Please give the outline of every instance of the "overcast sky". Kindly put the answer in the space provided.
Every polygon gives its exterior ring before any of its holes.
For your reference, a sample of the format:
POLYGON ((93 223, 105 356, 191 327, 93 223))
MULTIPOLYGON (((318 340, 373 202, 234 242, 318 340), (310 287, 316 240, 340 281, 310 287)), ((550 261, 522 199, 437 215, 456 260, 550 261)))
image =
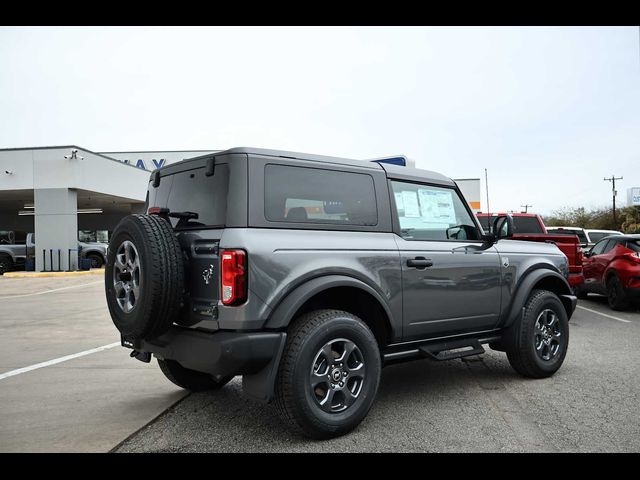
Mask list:
POLYGON ((599 206, 611 203, 611 187, 602 177, 625 176, 618 186, 620 203, 626 203, 626 188, 640 185, 640 39, 638 26, 606 28, 189 28, 0 28, 0 148, 76 144, 94 151, 220 149, 241 146, 273 148, 362 159, 402 153, 416 160, 416 166, 457 178, 482 177, 484 194, 484 168, 488 168, 491 210, 518 210, 523 203, 533 204, 535 212, 546 213, 563 206, 599 206))

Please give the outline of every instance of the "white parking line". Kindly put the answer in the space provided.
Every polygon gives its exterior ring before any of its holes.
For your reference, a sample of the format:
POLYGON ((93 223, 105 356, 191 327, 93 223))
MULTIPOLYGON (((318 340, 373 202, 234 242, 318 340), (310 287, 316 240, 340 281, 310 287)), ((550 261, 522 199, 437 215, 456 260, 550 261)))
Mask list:
POLYGON ((611 319, 626 323, 633 323, 629 320, 628 320, 620 318, 600 312, 596 310, 590 309, 579 305, 576 307, 593 313, 595 313, 611 319))
POLYGON ((120 341, 114 343, 88 350, 47 361, 7 372, 0 375, 0 380, 13 376, 60 363, 80 357, 106 350, 121 345, 120 341))
POLYGON ((0 296, 0 300, 26 297, 45 294, 68 289, 79 288, 85 286, 92 285, 100 283, 104 283, 104 280, 93 282, 65 287, 38 292, 32 293, 24 294, 9 296, 4 297, 0 296))

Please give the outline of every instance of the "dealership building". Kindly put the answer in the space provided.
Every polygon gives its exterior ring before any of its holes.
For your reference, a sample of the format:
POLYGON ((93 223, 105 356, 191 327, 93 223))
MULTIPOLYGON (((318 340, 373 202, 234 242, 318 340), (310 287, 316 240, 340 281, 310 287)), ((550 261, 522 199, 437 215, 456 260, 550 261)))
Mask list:
MULTIPOLYGON (((0 231, 35 232, 35 270, 78 270, 78 246, 79 232, 110 232, 125 215, 142 212, 145 200, 150 171, 184 159, 215 152, 220 150, 150 151, 122 152, 94 152, 75 145, 27 148, 0 149, 0 231)), ((474 178, 457 181, 474 212, 480 211, 480 179, 474 178)))
POLYGON ((150 170, 166 164, 214 151, 136 152, 93 152, 82 147, 71 145, 67 146, 6 149, 0 149, 0 231, 22 231, 35 233, 35 267, 36 271, 51 270, 76 270, 78 266, 78 231, 111 231, 123 217, 131 213, 141 212, 145 201, 150 170))

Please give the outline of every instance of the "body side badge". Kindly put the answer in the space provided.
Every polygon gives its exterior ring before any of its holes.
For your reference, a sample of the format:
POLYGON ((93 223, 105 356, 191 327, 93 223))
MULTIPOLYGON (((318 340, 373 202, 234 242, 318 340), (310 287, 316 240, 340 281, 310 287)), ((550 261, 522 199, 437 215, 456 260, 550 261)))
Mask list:
POLYGON ((208 269, 203 270, 202 275, 202 277, 206 285, 209 285, 210 282, 214 272, 214 266, 211 264, 208 269))

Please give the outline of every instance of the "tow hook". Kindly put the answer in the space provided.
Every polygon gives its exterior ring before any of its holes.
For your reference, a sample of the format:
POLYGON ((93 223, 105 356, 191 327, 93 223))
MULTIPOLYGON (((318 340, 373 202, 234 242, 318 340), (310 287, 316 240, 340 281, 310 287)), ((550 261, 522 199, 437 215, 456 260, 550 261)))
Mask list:
POLYGON ((145 363, 149 363, 151 360, 151 353, 149 352, 142 352, 135 350, 133 350, 130 355, 130 357, 135 358, 140 361, 145 363))

